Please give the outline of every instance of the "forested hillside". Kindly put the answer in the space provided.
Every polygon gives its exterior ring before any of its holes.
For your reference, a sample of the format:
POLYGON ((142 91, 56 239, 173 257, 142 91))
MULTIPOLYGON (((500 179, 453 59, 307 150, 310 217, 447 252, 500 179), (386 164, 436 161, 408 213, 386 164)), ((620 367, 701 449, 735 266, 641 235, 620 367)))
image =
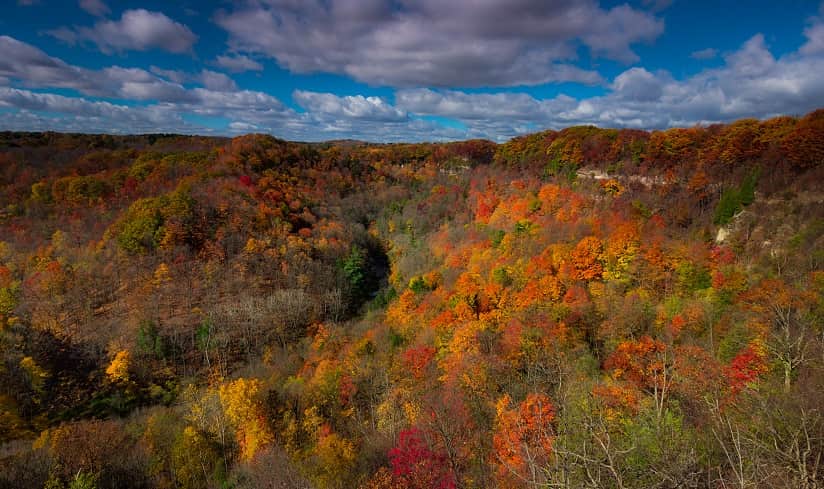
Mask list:
POLYGON ((258 134, 231 139, 161 135, 121 136, 0 132, 0 488, 482 488, 486 487, 649 488, 821 488, 824 480, 824 109, 804 116, 650 132, 579 127, 531 134, 499 145, 482 140, 437 144, 293 143, 258 134))

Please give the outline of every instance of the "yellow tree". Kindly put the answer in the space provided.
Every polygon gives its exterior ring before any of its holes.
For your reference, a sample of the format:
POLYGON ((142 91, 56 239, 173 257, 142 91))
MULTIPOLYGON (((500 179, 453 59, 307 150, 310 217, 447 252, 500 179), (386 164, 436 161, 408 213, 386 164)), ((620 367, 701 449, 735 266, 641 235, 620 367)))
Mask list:
POLYGON ((114 383, 124 383, 129 381, 130 353, 128 350, 122 350, 117 352, 106 370, 106 374, 109 380, 114 383))
POLYGON ((220 386, 219 392, 221 403, 226 414, 230 421, 234 425, 242 459, 251 460, 259 450, 273 442, 274 437, 266 420, 263 400, 265 393, 263 383, 257 379, 250 379, 240 378, 220 386))

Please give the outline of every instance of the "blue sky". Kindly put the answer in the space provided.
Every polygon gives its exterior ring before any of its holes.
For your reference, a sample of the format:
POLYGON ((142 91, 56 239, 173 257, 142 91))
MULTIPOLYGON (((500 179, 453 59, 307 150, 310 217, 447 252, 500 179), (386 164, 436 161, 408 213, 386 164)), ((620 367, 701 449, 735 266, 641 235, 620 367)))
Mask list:
POLYGON ((281 0, 142 2, 103 0, 7 0, 0 26, 0 130, 46 130, 124 133, 165 132, 229 135, 260 131, 288 139, 312 141, 345 138, 379 141, 447 140, 480 137, 501 141, 525 132, 583 124, 654 129, 805 112, 824 106, 824 6, 818 2, 642 0, 627 3, 578 0, 281 0))

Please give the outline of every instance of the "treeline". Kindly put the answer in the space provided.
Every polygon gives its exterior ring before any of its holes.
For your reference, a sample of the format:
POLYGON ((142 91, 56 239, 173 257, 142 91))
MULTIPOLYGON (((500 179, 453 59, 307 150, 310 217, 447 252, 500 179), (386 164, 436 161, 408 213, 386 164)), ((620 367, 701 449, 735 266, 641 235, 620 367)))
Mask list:
POLYGON ((442 144, 292 143, 259 134, 227 139, 156 135, 126 137, 25 133, 0 133, 0 441, 0 486, 20 488, 209 487, 461 487, 818 487, 824 484, 824 213, 824 110, 800 117, 651 132, 579 127, 533 134, 499 145, 481 140, 442 144))

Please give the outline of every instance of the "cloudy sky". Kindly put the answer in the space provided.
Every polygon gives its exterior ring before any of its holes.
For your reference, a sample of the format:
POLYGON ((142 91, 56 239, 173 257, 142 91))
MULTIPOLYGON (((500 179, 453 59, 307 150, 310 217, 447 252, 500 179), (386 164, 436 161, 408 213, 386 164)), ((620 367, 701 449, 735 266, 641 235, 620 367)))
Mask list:
POLYGON ((345 138, 379 141, 447 140, 480 137, 501 141, 522 133, 579 124, 653 129, 805 112, 824 106, 824 5, 816 1, 637 0, 626 3, 585 0, 264 0, 223 1, 6 0, 0 20, 0 130, 46 130, 124 133, 167 132, 230 135, 260 131, 288 139, 312 141, 345 138))

